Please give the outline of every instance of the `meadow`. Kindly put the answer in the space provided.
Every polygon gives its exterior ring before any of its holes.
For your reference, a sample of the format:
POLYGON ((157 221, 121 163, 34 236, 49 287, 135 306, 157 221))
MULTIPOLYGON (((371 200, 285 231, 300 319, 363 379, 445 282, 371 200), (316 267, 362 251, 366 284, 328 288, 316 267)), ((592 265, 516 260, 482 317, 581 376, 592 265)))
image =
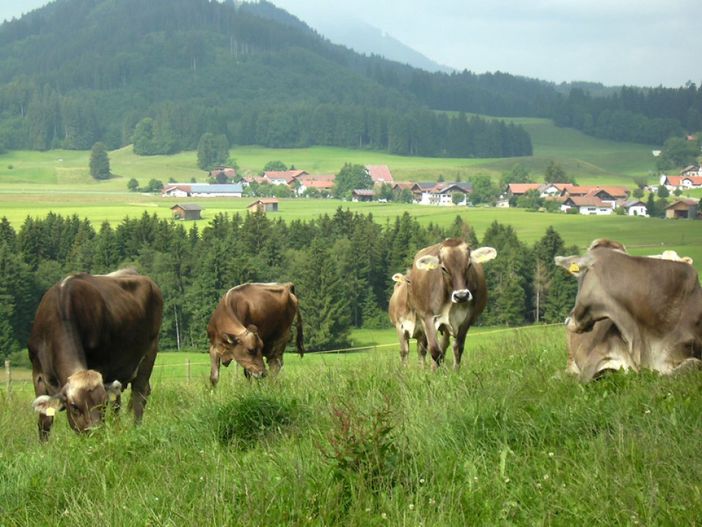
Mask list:
MULTIPOLYGON (((189 383, 182 376, 182 354, 164 354, 173 369, 154 373, 154 389, 141 427, 133 427, 128 413, 109 418, 105 426, 87 437, 75 436, 60 413, 47 445, 38 443, 30 389, 0 390, 0 523, 5 526, 99 524, 134 525, 694 525, 702 515, 702 466, 696 440, 702 416, 699 372, 669 379, 648 373, 637 375, 616 374, 584 386, 563 373, 566 353, 563 327, 537 327, 524 330, 507 330, 470 337, 462 371, 452 372, 450 359, 437 373, 420 367, 413 353, 408 368, 401 367, 396 346, 384 346, 368 351, 336 355, 289 356, 279 378, 248 383, 238 367, 224 370, 219 387, 211 391, 204 370, 194 373, 189 383)), ((389 331, 375 336, 364 335, 358 338, 384 343, 392 338, 389 331)))

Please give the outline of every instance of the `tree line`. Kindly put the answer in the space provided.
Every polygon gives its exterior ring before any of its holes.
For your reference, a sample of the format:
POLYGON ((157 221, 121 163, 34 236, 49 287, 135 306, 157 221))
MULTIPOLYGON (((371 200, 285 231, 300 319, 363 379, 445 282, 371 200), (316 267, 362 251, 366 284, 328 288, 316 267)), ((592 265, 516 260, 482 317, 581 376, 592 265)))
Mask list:
POLYGON ((407 213, 381 226, 372 217, 340 208, 332 215, 324 215, 309 221, 293 220, 288 223, 259 214, 218 214, 203 229, 145 213, 139 218, 126 218, 114 228, 106 222, 96 228, 88 220, 51 213, 44 218, 27 217, 17 232, 4 217, 0 222, 0 355, 22 358, 38 301, 48 288, 72 272, 106 273, 129 265, 152 277, 161 287, 165 302, 161 339, 163 349, 192 348, 206 350, 206 325, 220 297, 232 286, 246 282, 293 281, 300 299, 307 349, 316 350, 347 346, 351 327, 389 327, 386 311, 392 288, 391 274, 408 269, 417 250, 451 236, 467 240, 472 246, 487 245, 497 248, 498 258, 485 267, 490 299, 479 323, 489 325, 519 325, 535 321, 562 321, 573 303, 577 284, 553 264, 553 255, 576 252, 576 248, 565 248, 563 240, 552 227, 532 248, 520 241, 512 227, 493 222, 479 242, 473 230, 459 215, 449 227, 423 226, 407 213))

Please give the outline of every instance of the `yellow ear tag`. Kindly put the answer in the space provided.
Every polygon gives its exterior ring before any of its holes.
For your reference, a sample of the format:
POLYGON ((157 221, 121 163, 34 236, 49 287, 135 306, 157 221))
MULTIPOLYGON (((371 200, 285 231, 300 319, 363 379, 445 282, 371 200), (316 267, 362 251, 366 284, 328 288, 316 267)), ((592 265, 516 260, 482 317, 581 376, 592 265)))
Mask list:
POLYGON ((571 263, 568 269, 570 273, 577 273, 580 271, 580 267, 577 263, 573 262, 574 263, 571 263))
POLYGON ((424 266, 425 269, 430 270, 436 269, 440 266, 436 263, 432 263, 434 262, 430 263, 425 263, 424 266))
POLYGON ((47 416, 52 417, 55 415, 56 411, 54 408, 51 407, 46 409, 45 414, 47 416))

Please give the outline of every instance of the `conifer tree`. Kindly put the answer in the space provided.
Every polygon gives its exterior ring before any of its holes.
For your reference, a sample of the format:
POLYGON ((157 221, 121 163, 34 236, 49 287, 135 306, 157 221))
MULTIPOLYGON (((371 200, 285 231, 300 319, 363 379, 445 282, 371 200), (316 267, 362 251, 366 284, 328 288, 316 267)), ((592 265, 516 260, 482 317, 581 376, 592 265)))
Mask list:
POLYGON ((96 142, 91 149, 90 164, 90 173, 93 178, 97 180, 102 180, 109 179, 111 176, 110 164, 107 150, 104 144, 100 142, 96 142))

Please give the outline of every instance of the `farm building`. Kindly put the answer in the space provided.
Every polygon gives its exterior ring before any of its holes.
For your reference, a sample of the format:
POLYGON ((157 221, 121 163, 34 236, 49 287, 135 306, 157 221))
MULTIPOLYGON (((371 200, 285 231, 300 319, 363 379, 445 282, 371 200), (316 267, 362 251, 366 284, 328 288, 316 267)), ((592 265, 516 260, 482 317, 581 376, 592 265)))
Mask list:
POLYGON ((177 204, 173 206, 172 205, 171 209, 174 219, 183 220, 197 220, 201 219, 201 212, 203 209, 200 205, 194 204, 177 204))
POLYGON ((387 165, 366 165, 365 167, 366 171, 371 178, 374 185, 390 184, 391 186, 394 182, 390 169, 387 165))
POLYGON ((198 184, 192 183, 188 184, 182 183, 174 183, 165 187, 162 193, 162 197, 242 197, 243 191, 243 187, 240 183, 228 184, 198 184))
POLYGON ((357 202, 365 202, 372 201, 375 195, 374 191, 371 189, 356 189, 352 191, 352 201, 357 202))
POLYGON ((292 186, 296 179, 302 176, 308 175, 306 171, 302 170, 289 170, 285 171, 265 171, 263 177, 264 181, 272 185, 283 185, 292 186))
POLYGON ((438 183, 429 193, 429 205, 450 206, 454 205, 453 199, 453 195, 458 194, 462 195, 462 200, 456 205, 467 205, 468 201, 468 197, 472 191, 472 184, 460 182, 453 183, 438 183))
POLYGON ((696 172, 688 172, 687 174, 676 176, 669 176, 665 175, 661 176, 660 184, 665 186, 669 191, 673 191, 677 189, 686 190, 691 189, 702 188, 702 176, 696 174, 696 172))
POLYGON ((665 217, 668 219, 699 219, 699 200, 683 198, 676 201, 670 205, 665 210, 665 217))
POLYGON ((252 213, 278 212, 279 208, 279 200, 276 198, 260 198, 247 206, 247 210, 252 213))
POLYGON ((605 201, 594 195, 587 195, 583 196, 568 196, 564 198, 560 208, 564 213, 573 208, 576 208, 581 215, 607 215, 612 214, 614 207, 613 203, 605 201))
POLYGON ((295 179, 298 185, 297 190, 297 194, 300 195, 304 194, 307 189, 317 189, 320 193, 328 195, 332 192, 336 176, 333 174, 321 174, 315 175, 305 174, 295 179))
POLYGON ((232 167, 221 166, 217 166, 212 169, 209 173, 209 177, 219 182, 223 182, 230 181, 235 179, 237 175, 236 169, 232 167))
POLYGON ((648 216, 647 207, 645 203, 639 200, 634 200, 632 201, 627 201, 619 202, 621 207, 625 210, 627 215, 632 216, 648 216))

